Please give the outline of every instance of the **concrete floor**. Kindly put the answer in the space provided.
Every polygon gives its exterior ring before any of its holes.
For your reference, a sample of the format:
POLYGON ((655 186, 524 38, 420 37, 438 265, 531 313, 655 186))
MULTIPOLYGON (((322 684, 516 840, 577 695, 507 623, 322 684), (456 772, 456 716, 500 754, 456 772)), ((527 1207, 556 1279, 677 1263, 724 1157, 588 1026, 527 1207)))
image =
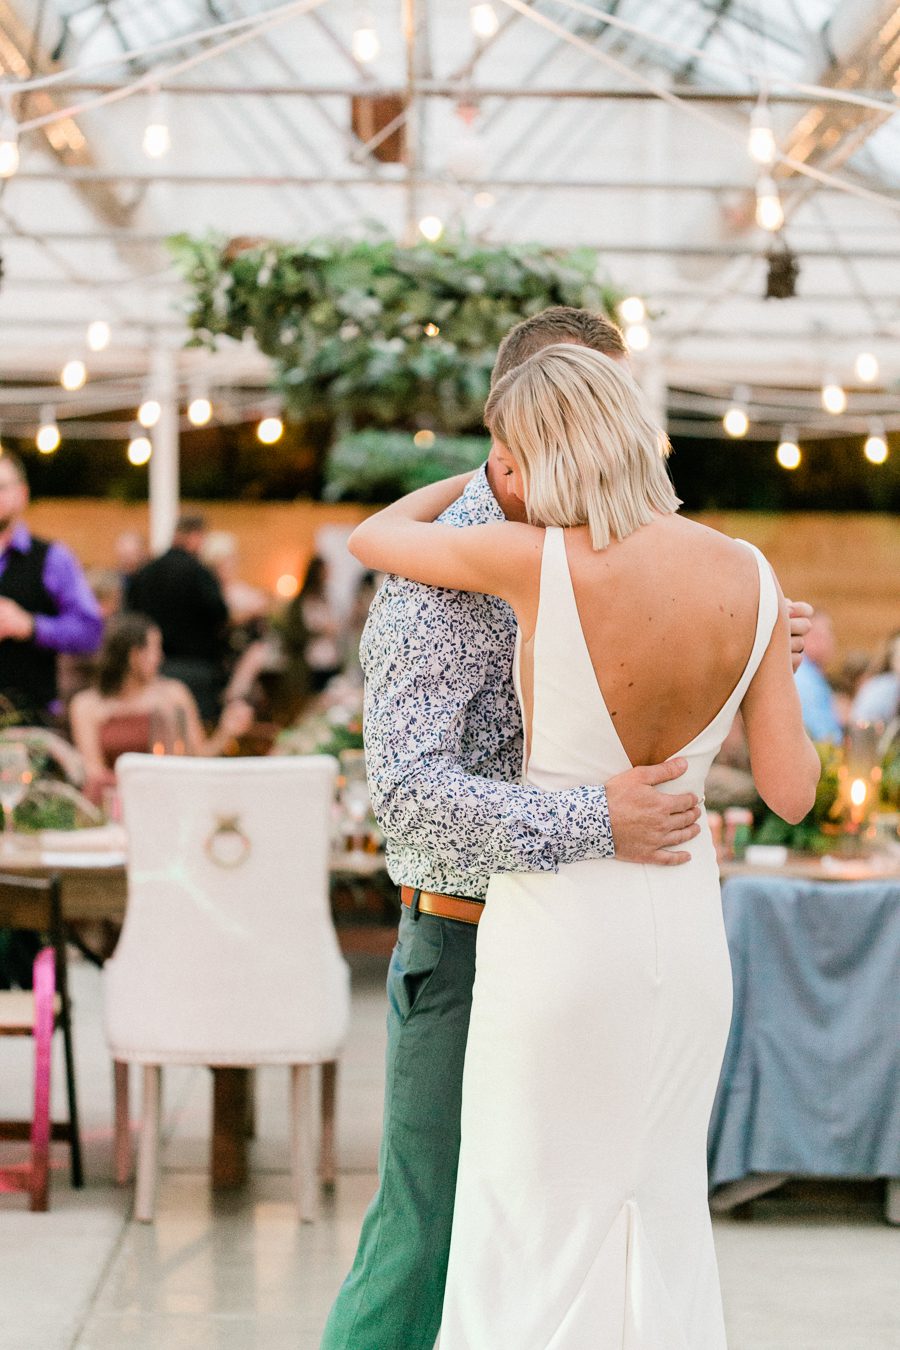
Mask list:
MULTIPOLYGON (((357 957, 354 963, 354 1022, 343 1068, 339 1126, 340 1174, 336 1192, 316 1226, 297 1226, 287 1194, 287 1073, 265 1069, 258 1081, 258 1136, 253 1148, 253 1177, 244 1191, 212 1198, 206 1176, 210 1114, 210 1080, 206 1070, 166 1071, 163 1171, 156 1225, 136 1225, 128 1219, 130 1194, 111 1183, 111 1081, 101 1028, 99 974, 89 967, 75 966, 77 1059, 84 1123, 88 1185, 79 1193, 68 1187, 64 1150, 59 1150, 49 1215, 28 1214, 24 1197, 0 1195, 0 1350, 314 1350, 333 1295, 353 1255, 361 1217, 374 1189, 381 1106, 381 1078, 384 1038, 383 963, 357 957)), ((881 1222, 878 1187, 805 1187, 756 1203, 752 1221, 716 1220, 716 1237, 732 1350, 897 1350, 900 1345, 900 1233, 881 1222)), ((26 1114, 30 1075, 28 1046, 8 1041, 2 1047, 2 1115, 26 1114)), ((6 1161, 16 1146, 2 1145, 6 1161)))

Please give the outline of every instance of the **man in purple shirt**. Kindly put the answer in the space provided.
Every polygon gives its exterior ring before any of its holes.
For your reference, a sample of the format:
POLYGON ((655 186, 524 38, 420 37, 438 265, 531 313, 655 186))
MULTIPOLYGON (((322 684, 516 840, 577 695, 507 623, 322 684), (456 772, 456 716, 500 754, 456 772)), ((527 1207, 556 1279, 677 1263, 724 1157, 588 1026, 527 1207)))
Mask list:
POLYGON ((100 608, 75 557, 65 546, 32 536, 23 520, 30 500, 24 465, 15 455, 7 453, 0 458, 0 707, 13 709, 24 722, 46 721, 57 697, 56 653, 90 654, 99 646, 103 628, 100 608))

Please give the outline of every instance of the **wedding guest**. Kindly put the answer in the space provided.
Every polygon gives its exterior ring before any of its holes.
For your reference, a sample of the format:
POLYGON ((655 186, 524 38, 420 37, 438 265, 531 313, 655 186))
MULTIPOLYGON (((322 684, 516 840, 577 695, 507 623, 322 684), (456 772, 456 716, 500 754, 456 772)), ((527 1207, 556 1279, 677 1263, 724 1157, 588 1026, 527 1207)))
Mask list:
POLYGON ((900 714, 900 629, 889 637, 883 655, 874 672, 859 688, 851 710, 851 721, 888 724, 900 714))
POLYGON ((95 651, 103 634, 100 608, 73 553, 63 544, 31 535, 24 519, 30 500, 25 466, 9 451, 0 458, 0 698, 25 722, 44 722, 56 715, 58 653, 86 654, 95 651))
POLYGON ((335 675, 340 673, 343 664, 340 643, 341 623, 334 613, 328 594, 328 565, 321 556, 315 555, 310 562, 302 589, 288 607, 287 624, 296 622, 293 611, 303 624, 307 634, 305 657, 311 676, 314 692, 320 692, 335 675))
POLYGON ((835 657, 836 645, 832 620, 829 614, 821 609, 813 613, 810 630, 807 636, 804 657, 795 675, 805 727, 814 741, 840 742, 843 734, 833 690, 825 672, 835 657))
POLYGON ((115 567, 123 584, 149 560, 146 538, 136 530, 125 530, 118 535, 114 544, 115 567))
POLYGON ((155 744, 190 755, 219 756, 253 724, 252 710, 242 700, 228 703, 215 730, 206 736, 193 695, 183 682, 160 675, 163 653, 161 632, 157 625, 143 614, 125 613, 114 617, 107 626, 94 687, 75 694, 69 711, 73 740, 85 761, 89 794, 96 799, 104 787, 115 783, 114 765, 120 754, 130 751, 147 752, 155 744))
POLYGON ((185 515, 178 520, 171 548, 139 570, 129 581, 126 592, 126 608, 149 616, 161 630, 164 654, 164 674, 188 685, 204 720, 212 722, 217 718, 226 677, 225 665, 228 610, 218 579, 201 561, 199 556, 206 529, 203 516, 185 515))

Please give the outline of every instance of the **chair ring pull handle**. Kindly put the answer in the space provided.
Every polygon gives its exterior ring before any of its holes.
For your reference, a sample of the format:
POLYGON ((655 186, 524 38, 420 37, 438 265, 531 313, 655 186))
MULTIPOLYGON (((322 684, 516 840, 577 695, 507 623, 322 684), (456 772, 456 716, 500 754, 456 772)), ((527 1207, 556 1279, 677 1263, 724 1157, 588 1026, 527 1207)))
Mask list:
POLYGON ((212 863, 222 868, 233 869, 242 865, 248 858, 252 848, 250 838, 241 828, 239 816, 217 816, 215 827, 205 841, 205 852, 212 863))

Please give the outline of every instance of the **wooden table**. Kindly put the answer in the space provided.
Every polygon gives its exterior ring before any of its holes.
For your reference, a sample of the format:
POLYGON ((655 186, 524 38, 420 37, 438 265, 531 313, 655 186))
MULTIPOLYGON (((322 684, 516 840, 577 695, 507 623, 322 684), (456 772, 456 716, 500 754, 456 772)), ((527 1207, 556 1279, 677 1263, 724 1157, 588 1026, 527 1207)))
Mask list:
MULTIPOLYGON (((68 925, 105 921, 121 925, 125 916, 127 893, 125 838, 121 827, 111 826, 91 832, 99 846, 94 850, 63 849, 57 836, 47 848, 37 836, 0 837, 0 872, 31 876, 60 875, 63 918, 68 925)), ((250 1069, 213 1067, 213 1121, 211 1151, 211 1181, 214 1188, 229 1188, 244 1183, 247 1175, 247 1140, 253 1133, 253 1077, 250 1069)), ((383 855, 358 852, 335 854, 332 860, 332 874, 362 879, 375 876, 384 869, 383 855)), ((363 937, 353 928, 338 931, 345 950, 389 952, 394 942, 394 930, 367 925, 363 937), (374 948, 366 937, 374 932, 379 940, 374 948)))

